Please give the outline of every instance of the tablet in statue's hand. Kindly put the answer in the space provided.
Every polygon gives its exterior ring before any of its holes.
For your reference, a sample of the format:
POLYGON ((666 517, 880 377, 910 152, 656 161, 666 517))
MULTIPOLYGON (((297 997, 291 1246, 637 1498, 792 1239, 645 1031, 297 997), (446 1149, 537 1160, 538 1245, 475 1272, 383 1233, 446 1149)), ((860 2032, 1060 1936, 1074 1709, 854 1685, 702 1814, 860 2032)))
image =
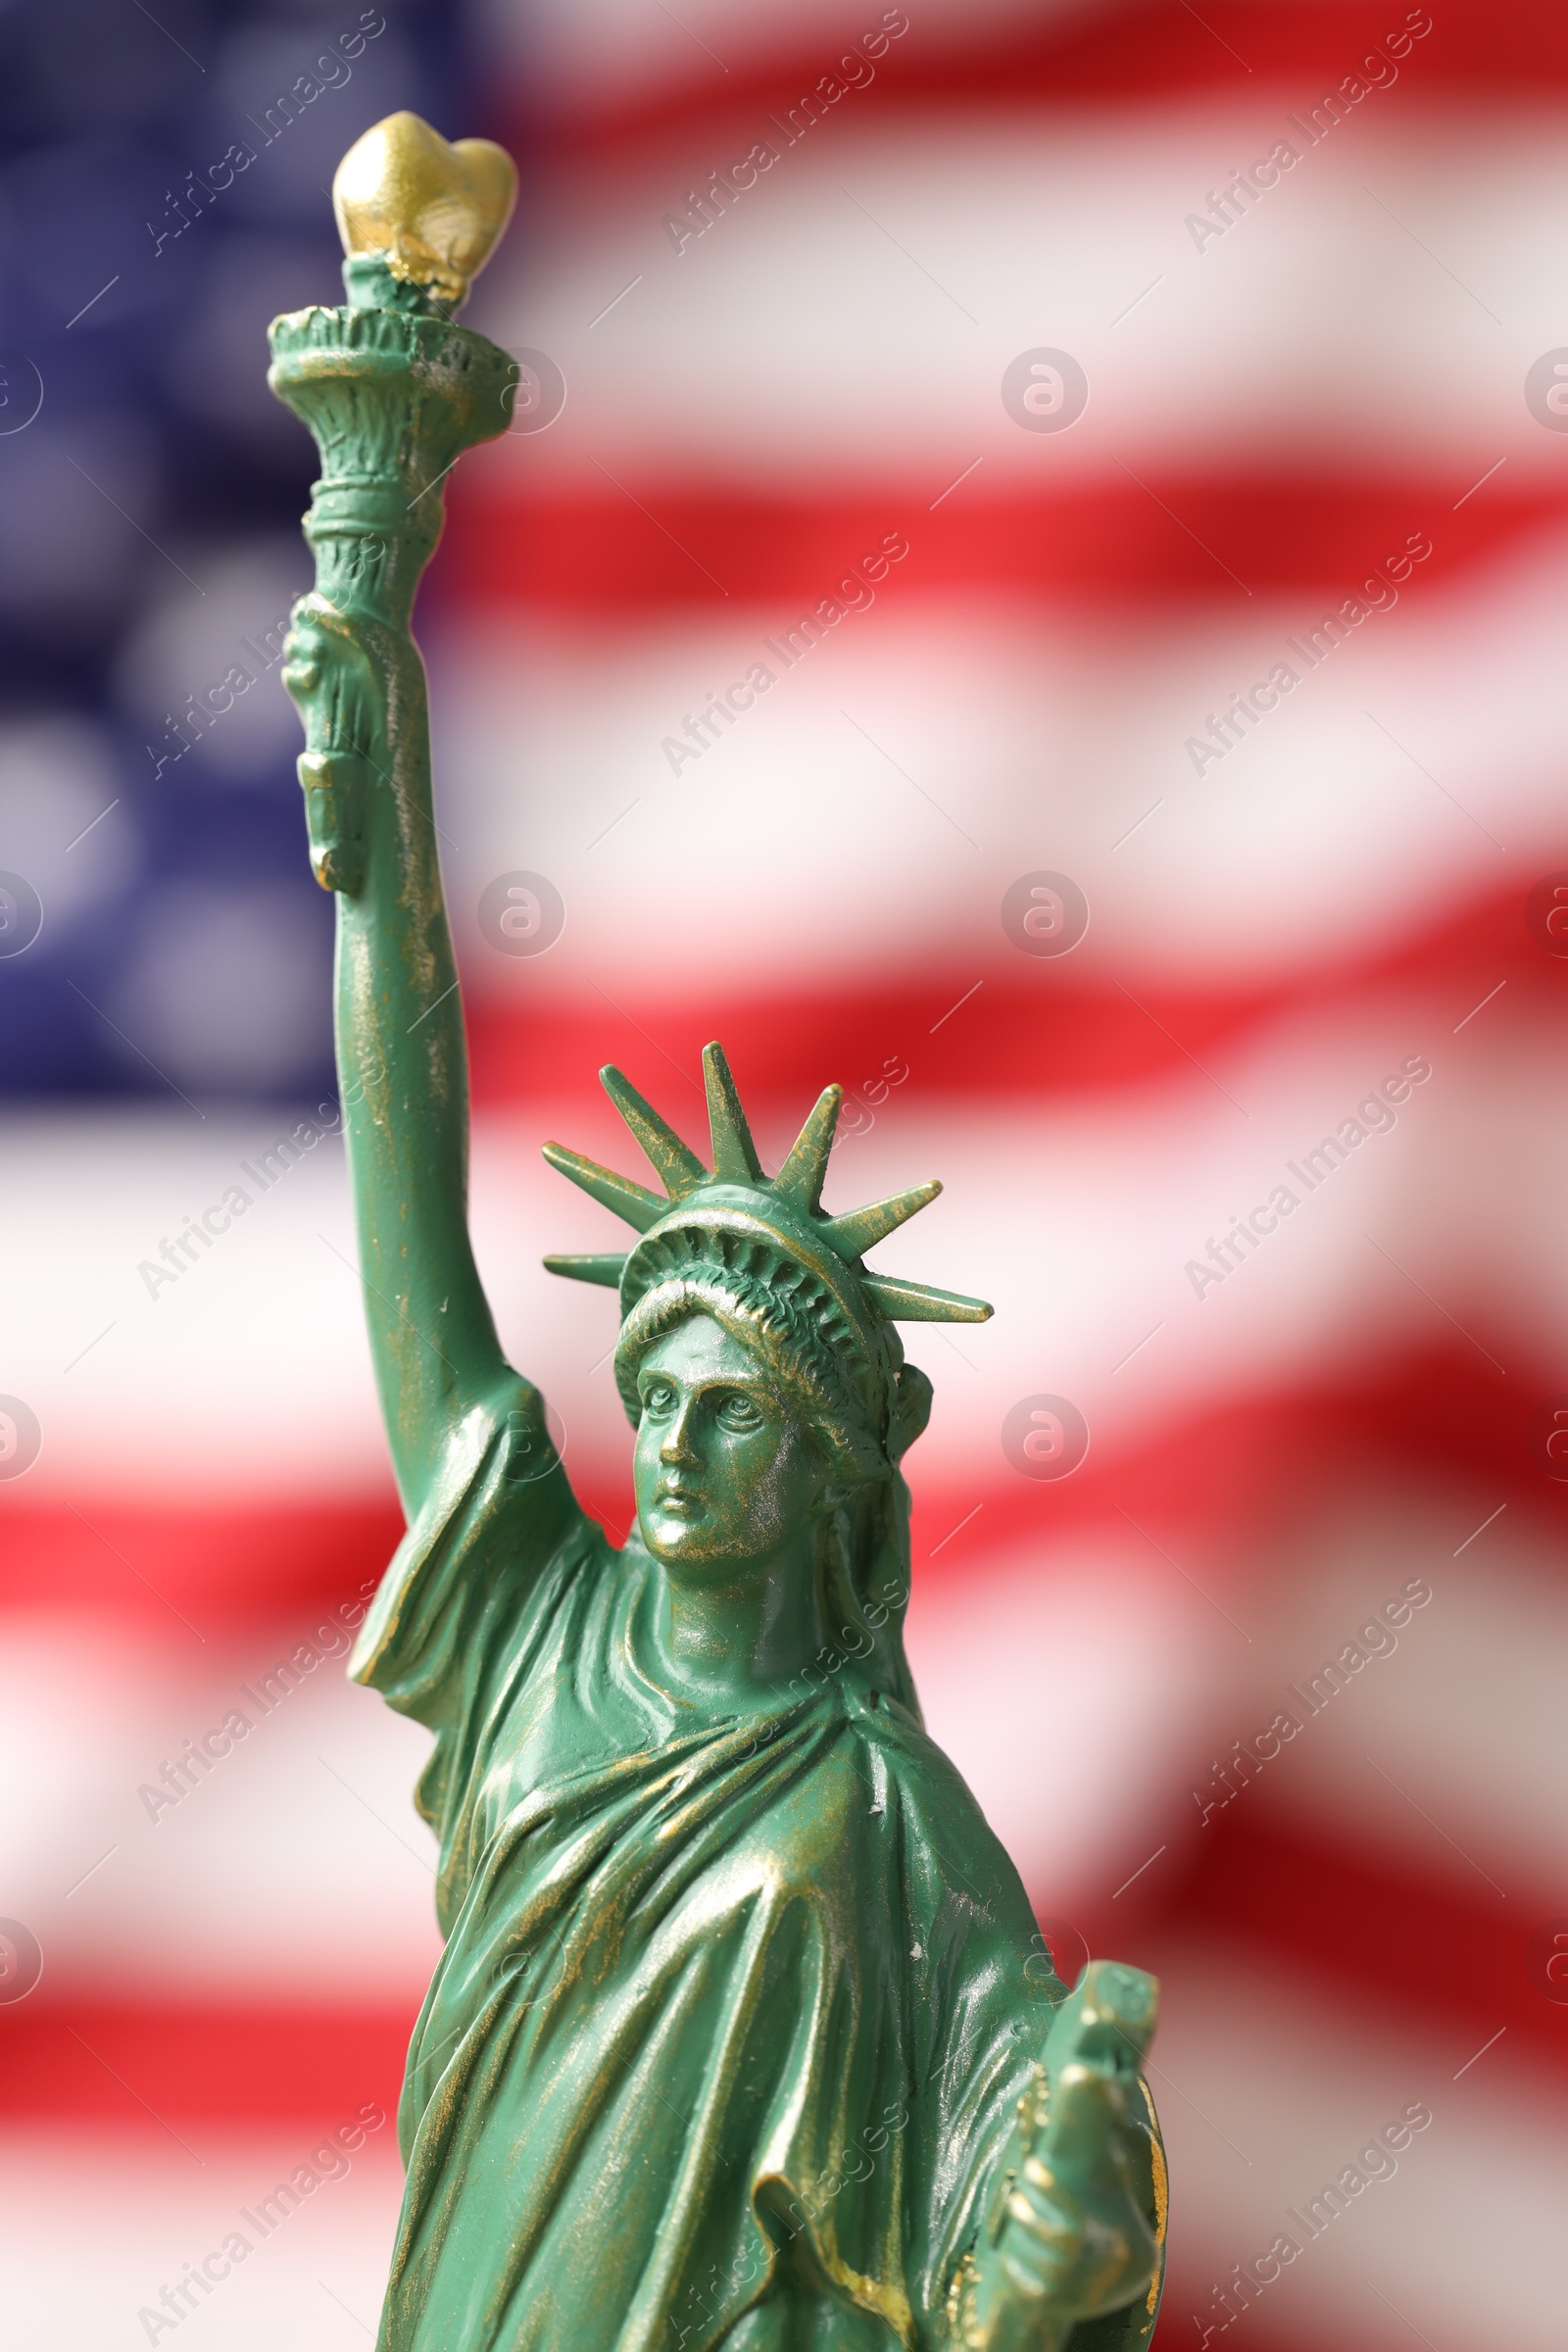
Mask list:
POLYGON ((961 2342, 988 2352, 1051 2352, 1077 2324, 1117 2310, 1148 2291, 1158 2263, 1157 2215, 1150 2216, 1153 2144, 1139 2074, 1157 2013, 1157 1984, 1147 1973, 1112 1962, 1092 1962, 1053 2022, 1041 2065, 1025 2094, 965 2298, 961 2342))

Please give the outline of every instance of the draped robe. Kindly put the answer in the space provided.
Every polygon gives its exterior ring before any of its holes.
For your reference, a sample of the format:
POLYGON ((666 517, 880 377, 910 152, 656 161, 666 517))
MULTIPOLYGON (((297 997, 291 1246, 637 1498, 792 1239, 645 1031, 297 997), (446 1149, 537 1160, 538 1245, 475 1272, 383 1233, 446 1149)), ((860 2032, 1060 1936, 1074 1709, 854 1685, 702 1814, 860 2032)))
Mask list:
MULTIPOLYGON (((408 2180, 377 2352, 876 2352, 946 2344, 945 2302, 959 2255, 973 2242, 1022 2088, 1061 1995, 1018 1878, 960 1778, 906 1709, 857 1677, 853 1662, 787 1690, 769 1710, 713 1719, 660 1685, 649 1636, 661 1572, 634 1533, 620 1551, 580 1512, 547 1541, 502 1416, 476 1410, 454 1432, 441 1478, 391 1564, 350 1669, 436 1736, 416 1801, 440 1839, 437 1908, 446 1947, 415 2029, 398 2122, 408 2180)), ((1074 2352, 1134 2352, 1152 2328, 1152 2297, 1074 2333, 1074 2352)))

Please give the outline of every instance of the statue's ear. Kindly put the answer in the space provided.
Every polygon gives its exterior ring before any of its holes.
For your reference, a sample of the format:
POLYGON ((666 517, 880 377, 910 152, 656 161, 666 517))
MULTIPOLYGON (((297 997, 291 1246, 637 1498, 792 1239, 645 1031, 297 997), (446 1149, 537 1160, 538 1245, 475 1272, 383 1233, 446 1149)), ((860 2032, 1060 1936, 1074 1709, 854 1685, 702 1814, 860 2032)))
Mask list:
POLYGON ((890 1416, 889 1450, 895 1462, 922 1435, 929 1421, 933 1397, 932 1386, 928 1378, 918 1367, 905 1363, 898 1373, 890 1416))

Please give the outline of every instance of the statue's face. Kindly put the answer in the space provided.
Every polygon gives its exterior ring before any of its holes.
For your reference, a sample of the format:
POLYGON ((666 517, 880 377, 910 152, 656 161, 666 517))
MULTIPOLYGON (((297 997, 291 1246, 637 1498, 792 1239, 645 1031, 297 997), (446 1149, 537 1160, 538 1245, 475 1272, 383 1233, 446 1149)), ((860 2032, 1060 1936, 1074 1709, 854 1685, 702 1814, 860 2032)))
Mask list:
POLYGON ((805 1527, 823 1498, 826 1478, 808 1429, 779 1394, 753 1353, 710 1316, 697 1313, 648 1350, 638 1371, 641 1411, 635 1449, 635 1487, 640 1528, 651 1553, 670 1565, 706 1566, 766 1558, 805 1527))

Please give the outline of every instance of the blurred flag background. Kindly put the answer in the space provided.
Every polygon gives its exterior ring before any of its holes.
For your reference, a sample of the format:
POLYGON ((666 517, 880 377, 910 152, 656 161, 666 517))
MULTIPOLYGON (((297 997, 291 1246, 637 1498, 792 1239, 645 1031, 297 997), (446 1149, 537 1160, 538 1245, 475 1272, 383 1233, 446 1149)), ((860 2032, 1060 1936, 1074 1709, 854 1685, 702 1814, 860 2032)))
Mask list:
POLYGON ((955 0, 338 6, 17 0, 0 17, 0 1224, 6 1250, 0 1348, 0 2219, 12 2341, 56 2352, 180 2339, 334 2352, 372 2333, 400 2186, 391 2125, 406 2039, 435 1954, 430 1842, 410 1804, 424 1737, 342 1680, 342 1650, 399 1530, 362 1335, 328 1035, 331 909, 310 880, 277 663, 313 454, 263 383, 268 318, 338 291, 327 186, 341 151, 395 106, 508 144, 523 172, 518 220, 467 314, 522 364, 514 429, 463 464, 418 624, 433 674, 440 824, 473 1048, 476 1241, 510 1351, 549 1392, 584 1499, 623 1532, 630 1446, 608 1373, 613 1301, 547 1279, 542 1250, 605 1247, 611 1223, 541 1166, 546 1136, 632 1164, 593 1073, 611 1057, 697 1142, 699 1047, 720 1035, 774 1164, 823 1081, 852 1089, 830 1206, 941 1173, 948 1192, 878 1264, 999 1302, 984 1329, 907 1333, 939 1400, 918 1451, 910 1647, 929 1717, 1017 1858, 1063 1974, 1102 1951, 1156 1969, 1165 1994, 1153 2079, 1170 2144, 1172 2265, 1160 2339, 1467 2352, 1558 2344, 1568 1960, 1562 1756, 1568 1391, 1564 638, 1568 614, 1568 33, 1553 7, 1357 0, 955 0))

